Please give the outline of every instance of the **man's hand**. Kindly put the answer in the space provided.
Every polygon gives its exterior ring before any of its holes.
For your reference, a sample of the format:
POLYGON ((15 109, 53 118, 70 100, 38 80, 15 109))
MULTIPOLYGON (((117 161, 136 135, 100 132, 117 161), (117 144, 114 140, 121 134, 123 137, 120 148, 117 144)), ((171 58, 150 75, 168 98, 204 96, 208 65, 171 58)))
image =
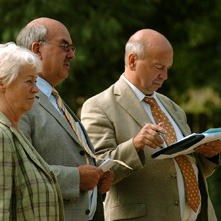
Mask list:
POLYGON ((200 153, 206 157, 209 157, 210 158, 217 155, 217 154, 221 152, 221 140, 217 140, 215 141, 209 142, 201 145, 197 147, 194 149, 195 151, 200 153))
POLYGON ((99 181, 98 186, 98 191, 102 194, 107 193, 105 192, 109 191, 113 181, 113 172, 110 170, 109 170, 105 172, 99 181))
POLYGON ((157 125, 149 123, 147 123, 135 137, 134 136, 133 142, 137 152, 144 148, 146 145, 151 147, 155 149, 163 144, 164 142, 163 140, 157 132, 157 131, 165 135, 166 131, 163 127, 163 123, 161 123, 157 125))
POLYGON ((100 179, 104 174, 102 170, 99 168, 95 166, 89 165, 82 165, 78 167, 80 174, 80 189, 83 190, 87 191, 92 190, 97 186, 100 179))

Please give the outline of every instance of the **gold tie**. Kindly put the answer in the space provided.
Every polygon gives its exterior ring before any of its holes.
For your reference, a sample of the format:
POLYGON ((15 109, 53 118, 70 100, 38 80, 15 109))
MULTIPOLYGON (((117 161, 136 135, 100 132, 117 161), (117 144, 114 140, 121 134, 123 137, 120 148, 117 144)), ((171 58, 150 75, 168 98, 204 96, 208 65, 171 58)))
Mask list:
MULTIPOLYGON (((194 212, 197 212, 200 202, 200 196, 197 179, 192 166, 191 164, 185 155, 181 155, 174 158, 177 162, 184 178, 185 186, 185 190, 187 201, 187 202, 194 212)), ((157 124, 161 122, 165 123, 164 124, 164 128, 168 131, 165 135, 165 139, 168 146, 177 141, 175 131, 171 123, 165 113, 162 111, 154 98, 144 97, 144 101, 150 105, 152 114, 157 124)))
MULTIPOLYGON (((53 88, 52 91, 52 93, 55 97, 59 108, 63 114, 66 120, 69 124, 73 130, 76 134, 83 147, 87 154, 91 156, 93 158, 97 160, 102 160, 102 161, 106 160, 94 154, 89 147, 84 138, 83 135, 79 129, 79 128, 76 122, 65 106, 65 105, 62 100, 60 96, 55 88, 53 88)), ((131 168, 123 162, 118 160, 112 160, 115 162, 123 166, 128 168, 129 169, 133 169, 131 168)), ((87 158, 88 163, 89 163, 89 159, 87 158)))
MULTIPOLYGON (((69 124, 73 130, 76 134, 79 140, 87 154, 96 159, 97 156, 93 153, 85 141, 85 140, 81 132, 80 131, 78 126, 76 122, 73 118, 69 112, 66 108, 64 103, 63 102, 56 89, 53 88, 52 93, 53 91, 53 95, 56 97, 57 103, 59 108, 63 114, 66 120, 69 124)), ((89 162, 88 158, 87 159, 89 162)))

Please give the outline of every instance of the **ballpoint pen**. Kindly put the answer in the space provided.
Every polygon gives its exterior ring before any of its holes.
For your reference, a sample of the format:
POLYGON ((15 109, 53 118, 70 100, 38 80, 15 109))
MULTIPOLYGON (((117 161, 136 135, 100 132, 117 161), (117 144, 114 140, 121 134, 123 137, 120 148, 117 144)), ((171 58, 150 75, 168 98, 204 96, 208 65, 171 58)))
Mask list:
MULTIPOLYGON (((156 131, 163 140, 164 142, 165 147, 167 147, 167 144, 166 143, 164 133, 163 135, 160 131, 156 131)), ((162 146, 160 146, 160 148, 165 148, 162 146)))
MULTIPOLYGON (((165 148, 166 146, 167 148, 167 144, 166 143, 164 134, 159 131, 156 131, 163 140, 164 141, 165 148)), ((147 123, 146 121, 144 124, 144 127, 147 123)), ((164 148, 163 146, 160 146, 161 149, 164 148)))

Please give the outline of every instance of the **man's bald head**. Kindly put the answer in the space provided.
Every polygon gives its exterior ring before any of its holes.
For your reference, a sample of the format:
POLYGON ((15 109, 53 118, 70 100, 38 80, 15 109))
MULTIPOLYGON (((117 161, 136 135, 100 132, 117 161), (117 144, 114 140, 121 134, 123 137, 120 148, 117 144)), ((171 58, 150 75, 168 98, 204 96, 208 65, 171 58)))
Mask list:
POLYGON ((127 66, 128 60, 127 62, 129 54, 134 53, 138 56, 139 59, 144 59, 147 55, 148 57, 148 52, 150 52, 155 49, 160 48, 165 48, 172 49, 172 47, 170 43, 165 36, 154 30, 150 29, 142 29, 133 34, 129 39, 126 45, 125 52, 125 66, 127 66))
POLYGON ((168 69, 172 66, 173 60, 173 51, 172 47, 170 43, 163 35, 156 31, 149 29, 142 29, 133 34, 128 41, 126 45, 125 52, 125 68, 124 75, 127 79, 129 81, 143 93, 146 94, 151 94, 163 85, 163 82, 167 79, 167 75, 168 69))

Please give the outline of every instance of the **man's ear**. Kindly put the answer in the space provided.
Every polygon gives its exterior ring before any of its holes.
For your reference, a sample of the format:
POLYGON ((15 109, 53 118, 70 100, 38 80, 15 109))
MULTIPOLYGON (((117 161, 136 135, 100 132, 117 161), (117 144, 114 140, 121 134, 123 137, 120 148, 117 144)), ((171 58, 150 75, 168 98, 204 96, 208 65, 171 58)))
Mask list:
POLYGON ((132 53, 128 56, 128 61, 129 67, 133 72, 135 70, 137 57, 136 54, 132 53))
POLYGON ((36 54, 41 58, 40 46, 39 42, 34 42, 31 47, 31 51, 35 53, 36 54))

